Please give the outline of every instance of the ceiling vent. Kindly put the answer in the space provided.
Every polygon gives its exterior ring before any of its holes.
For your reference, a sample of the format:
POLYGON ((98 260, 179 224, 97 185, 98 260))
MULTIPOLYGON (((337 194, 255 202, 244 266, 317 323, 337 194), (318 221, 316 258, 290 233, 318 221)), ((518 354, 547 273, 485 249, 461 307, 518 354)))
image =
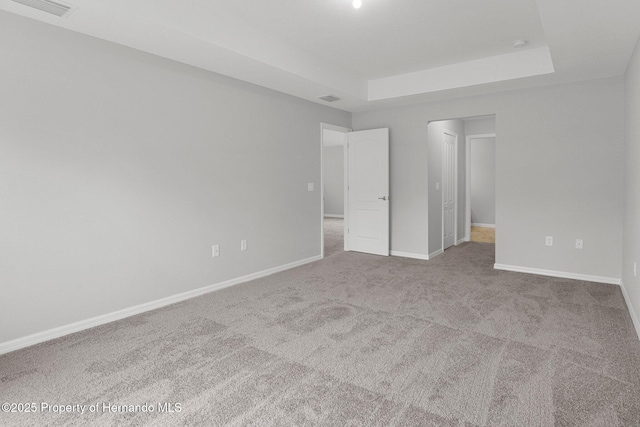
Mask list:
POLYGON ((318 97, 320 99, 327 102, 334 102, 340 100, 340 98, 336 96, 332 95, 327 95, 318 97))
POLYGON ((57 1, 47 0, 12 0, 15 2, 37 9, 57 16, 61 17, 65 15, 71 11, 74 7, 57 1))

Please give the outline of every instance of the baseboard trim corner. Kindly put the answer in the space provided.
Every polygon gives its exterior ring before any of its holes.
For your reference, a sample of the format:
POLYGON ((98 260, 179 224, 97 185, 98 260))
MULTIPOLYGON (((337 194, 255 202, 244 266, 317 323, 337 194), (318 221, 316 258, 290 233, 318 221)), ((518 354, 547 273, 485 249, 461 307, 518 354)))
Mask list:
POLYGON ((630 296, 627 292, 624 282, 621 281, 620 285, 623 296, 629 312, 636 332, 640 341, 640 319, 631 302, 630 296))
POLYGON ((494 265, 494 269, 508 271, 532 274, 554 277, 563 278, 586 281, 600 283, 619 285, 621 283, 620 279, 598 276, 550 270, 508 265, 496 263, 494 265))
POLYGON ((428 255, 429 259, 431 259, 445 252, 441 249, 439 249, 433 252, 428 255))
POLYGON ((425 260, 429 260, 429 256, 425 254, 410 253, 406 252, 398 251, 390 251, 390 255, 393 256, 416 259, 425 260))
POLYGON ((323 258, 319 255, 253 273, 200 288, 134 306, 113 312, 58 327, 5 342, 0 344, 0 355, 67 335, 139 314, 199 296, 225 288, 267 276, 317 261, 323 258))

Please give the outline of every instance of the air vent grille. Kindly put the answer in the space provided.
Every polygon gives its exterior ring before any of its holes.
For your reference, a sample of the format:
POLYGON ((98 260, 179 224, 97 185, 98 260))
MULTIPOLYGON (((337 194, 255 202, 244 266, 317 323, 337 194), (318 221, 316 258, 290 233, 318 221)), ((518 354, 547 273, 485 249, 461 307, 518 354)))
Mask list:
POLYGON ((340 100, 340 98, 336 96, 332 95, 327 95, 318 97, 320 99, 327 102, 334 102, 340 100))
POLYGON ((68 13, 72 9, 72 5, 67 5, 59 2, 55 2, 50 0, 12 0, 15 2, 37 9, 57 16, 61 17, 68 13))

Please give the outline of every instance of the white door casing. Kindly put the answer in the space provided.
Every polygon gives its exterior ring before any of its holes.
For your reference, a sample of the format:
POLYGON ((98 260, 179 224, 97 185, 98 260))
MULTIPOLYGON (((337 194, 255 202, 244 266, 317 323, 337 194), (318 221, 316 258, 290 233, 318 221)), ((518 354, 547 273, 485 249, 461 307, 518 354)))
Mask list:
POLYGON ((348 134, 347 151, 347 205, 346 209, 347 235, 345 241, 345 250, 388 256, 389 254, 389 128, 351 132, 348 134))
POLYGON ((443 250, 454 245, 456 241, 455 231, 456 225, 456 217, 455 213, 456 209, 456 158, 455 153, 457 136, 455 134, 445 131, 443 135, 443 147, 442 182, 442 198, 443 214, 442 218, 443 236, 443 250))

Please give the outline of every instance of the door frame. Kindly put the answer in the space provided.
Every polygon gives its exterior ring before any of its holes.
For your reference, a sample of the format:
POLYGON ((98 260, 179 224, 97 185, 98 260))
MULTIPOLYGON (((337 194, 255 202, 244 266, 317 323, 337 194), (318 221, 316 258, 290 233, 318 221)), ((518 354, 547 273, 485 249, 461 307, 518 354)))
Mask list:
POLYGON ((470 176, 471 172, 471 140, 475 139, 490 138, 496 138, 496 133, 466 135, 465 142, 466 149, 465 158, 465 165, 466 167, 465 178, 465 232, 464 241, 469 242, 471 235, 471 180, 470 176))
POLYGON ((442 229, 441 234, 442 241, 441 244, 441 253, 445 251, 444 234, 444 224, 445 220, 444 203, 444 192, 442 183, 444 175, 444 158, 445 154, 444 145, 444 135, 447 134, 454 137, 454 172, 453 170, 454 180, 453 184, 454 192, 454 241, 453 246, 457 246, 458 242, 458 185, 458 134, 450 130, 445 128, 442 133, 442 163, 440 184, 441 182, 441 203, 442 207, 441 224, 442 229))
MULTIPOLYGON (((320 198, 321 201, 320 206, 320 257, 324 259, 324 155, 324 131, 329 130, 344 133, 346 139, 346 134, 353 130, 350 128, 349 128, 322 122, 320 124, 320 198)), ((347 177, 346 173, 347 169, 347 155, 346 142, 343 146, 343 166, 344 192, 345 201, 346 203, 347 177)), ((346 205, 345 203, 343 239, 345 243, 345 250, 347 250, 347 239, 345 238, 347 225, 348 225, 346 205)))

